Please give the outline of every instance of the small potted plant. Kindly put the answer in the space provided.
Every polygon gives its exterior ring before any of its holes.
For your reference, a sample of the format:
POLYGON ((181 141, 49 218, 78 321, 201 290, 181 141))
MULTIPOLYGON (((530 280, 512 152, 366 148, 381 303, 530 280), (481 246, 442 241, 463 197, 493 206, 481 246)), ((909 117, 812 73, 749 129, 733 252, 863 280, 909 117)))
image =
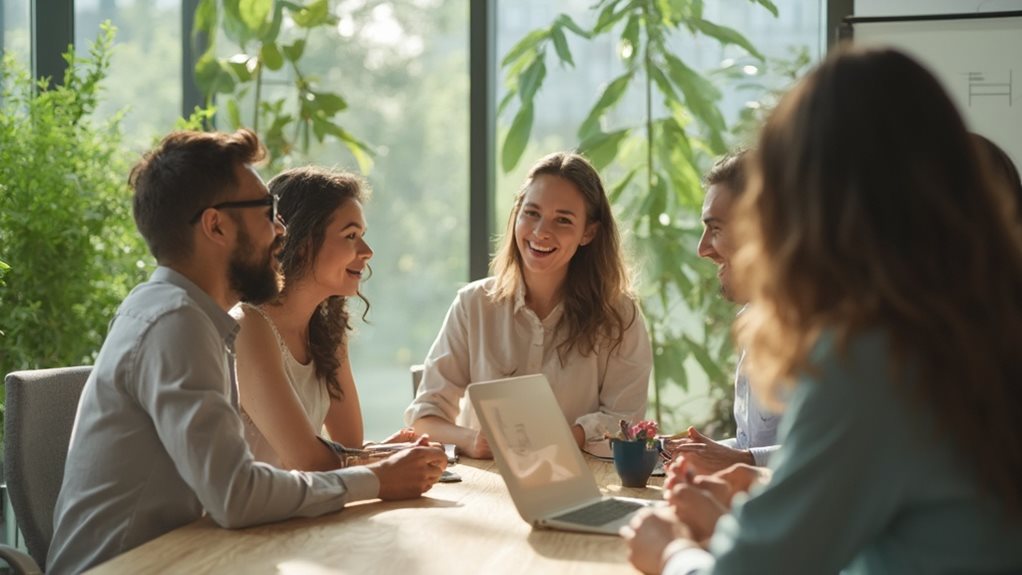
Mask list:
POLYGON ((659 457, 659 452, 656 448, 657 425, 655 421, 645 420, 630 425, 624 420, 619 420, 620 430, 614 437, 608 435, 616 471, 621 479, 623 487, 645 487, 649 477, 656 464, 659 457))

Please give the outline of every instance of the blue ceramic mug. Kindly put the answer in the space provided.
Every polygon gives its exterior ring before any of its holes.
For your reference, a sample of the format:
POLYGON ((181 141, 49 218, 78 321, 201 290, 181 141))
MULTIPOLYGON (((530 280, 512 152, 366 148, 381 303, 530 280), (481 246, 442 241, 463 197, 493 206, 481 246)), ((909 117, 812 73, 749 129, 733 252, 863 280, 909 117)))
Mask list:
POLYGON ((622 487, 645 487, 648 480, 660 456, 655 447, 644 441, 626 441, 612 438, 610 440, 615 468, 621 480, 622 487))

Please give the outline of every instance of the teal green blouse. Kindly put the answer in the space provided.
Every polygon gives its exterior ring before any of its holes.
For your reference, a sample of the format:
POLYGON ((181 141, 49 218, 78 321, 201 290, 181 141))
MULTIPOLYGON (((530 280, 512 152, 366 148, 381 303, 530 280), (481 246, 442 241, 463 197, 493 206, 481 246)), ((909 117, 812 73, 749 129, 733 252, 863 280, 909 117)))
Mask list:
POLYGON ((1022 518, 1007 518, 996 500, 979 489, 976 476, 948 437, 955 431, 946 429, 908 393, 906 382, 892 379, 891 350, 886 336, 874 334, 855 338, 842 355, 828 338, 820 343, 814 353, 818 369, 799 380, 792 393, 779 431, 782 447, 770 463, 774 471, 770 485, 734 507, 733 514, 720 519, 710 545, 713 560, 682 552, 668 563, 667 573, 688 573, 710 563, 712 573, 815 574, 842 573, 861 574, 1022 573, 1022 518))

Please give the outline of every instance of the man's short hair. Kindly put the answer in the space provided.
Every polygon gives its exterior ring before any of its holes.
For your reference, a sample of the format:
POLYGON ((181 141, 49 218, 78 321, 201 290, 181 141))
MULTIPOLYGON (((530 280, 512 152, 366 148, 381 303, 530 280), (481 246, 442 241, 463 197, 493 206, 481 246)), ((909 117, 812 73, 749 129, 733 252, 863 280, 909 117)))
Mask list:
POLYGON ((133 211, 136 225, 154 257, 160 262, 175 261, 189 256, 193 249, 191 228, 193 215, 226 198, 237 188, 236 167, 257 163, 264 158, 265 152, 256 134, 245 128, 232 133, 178 131, 170 134, 154 149, 146 153, 130 172, 129 183, 134 190, 133 211))
POLYGON ((743 193, 746 183, 746 169, 748 149, 742 148, 725 155, 717 160, 709 170, 704 179, 704 187, 707 188, 713 185, 723 184, 735 199, 743 193))

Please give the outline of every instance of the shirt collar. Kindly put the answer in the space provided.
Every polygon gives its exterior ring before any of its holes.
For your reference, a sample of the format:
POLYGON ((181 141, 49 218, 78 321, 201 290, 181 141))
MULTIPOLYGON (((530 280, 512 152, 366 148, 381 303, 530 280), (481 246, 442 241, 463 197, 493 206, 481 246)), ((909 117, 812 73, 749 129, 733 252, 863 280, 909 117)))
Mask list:
POLYGON ((240 328, 239 324, 226 312, 202 289, 184 275, 168 267, 158 266, 151 276, 150 281, 168 283, 183 289, 196 304, 212 321, 220 336, 232 350, 237 333, 240 328))
MULTIPOLYGON (((520 281, 517 286, 514 295, 514 304, 513 313, 516 314, 523 309, 528 309, 525 302, 525 285, 524 281, 520 281)), ((559 320, 563 310, 563 300, 557 304, 546 318, 541 322, 548 326, 555 323, 559 320)))
POLYGON ((518 313, 525 305, 524 297, 525 295, 525 286, 523 281, 519 281, 515 290, 514 297, 514 313, 518 313))

